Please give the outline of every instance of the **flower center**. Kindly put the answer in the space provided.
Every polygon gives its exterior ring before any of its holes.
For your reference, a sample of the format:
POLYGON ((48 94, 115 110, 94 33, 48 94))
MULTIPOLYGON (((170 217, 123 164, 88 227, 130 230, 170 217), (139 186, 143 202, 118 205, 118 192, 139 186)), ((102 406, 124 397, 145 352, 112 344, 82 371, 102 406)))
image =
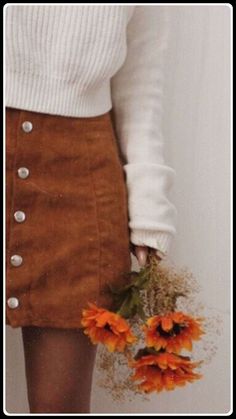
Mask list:
POLYGON ((170 332, 167 332, 162 329, 161 325, 157 325, 159 326, 156 328, 157 332, 161 335, 159 336, 165 337, 166 337, 166 338, 170 336, 170 332))
POLYGON ((157 330, 160 335, 161 336, 167 338, 171 336, 176 336, 180 334, 185 327, 185 325, 182 325, 175 323, 171 330, 167 332, 162 329, 161 325, 158 326, 156 330, 157 330))
POLYGON ((152 364, 154 365, 149 365, 149 368, 154 371, 158 371, 159 372, 160 371, 160 367, 158 365, 152 364))
POLYGON ((107 322, 104 327, 104 329, 110 332, 112 332, 112 330, 109 324, 107 322))

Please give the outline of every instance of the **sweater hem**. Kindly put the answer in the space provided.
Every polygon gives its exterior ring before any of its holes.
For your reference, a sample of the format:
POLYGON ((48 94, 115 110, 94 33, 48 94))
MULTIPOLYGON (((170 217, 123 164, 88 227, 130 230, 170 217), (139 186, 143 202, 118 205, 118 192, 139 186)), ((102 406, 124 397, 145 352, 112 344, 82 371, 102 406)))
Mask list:
POLYGON ((173 235, 169 233, 160 231, 147 230, 143 229, 136 229, 131 231, 130 239, 133 244, 143 246, 148 246, 157 250, 161 252, 166 256, 169 253, 171 245, 173 239, 173 235))
POLYGON ((19 73, 8 70, 8 75, 5 88, 5 106, 10 107, 44 113, 75 117, 91 117, 101 115, 111 110, 112 106, 110 85, 110 81, 108 80, 96 87, 91 88, 90 90, 86 89, 86 93, 82 93, 79 86, 64 80, 36 75, 19 73))

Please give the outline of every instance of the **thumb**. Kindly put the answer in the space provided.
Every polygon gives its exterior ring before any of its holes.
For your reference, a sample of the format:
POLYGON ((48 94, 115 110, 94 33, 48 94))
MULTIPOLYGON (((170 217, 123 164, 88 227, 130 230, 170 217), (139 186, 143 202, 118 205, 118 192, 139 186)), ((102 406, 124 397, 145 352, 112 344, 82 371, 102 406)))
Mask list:
POLYGON ((147 246, 135 246, 135 254, 138 260, 139 264, 141 267, 145 266, 147 258, 148 250, 147 246))

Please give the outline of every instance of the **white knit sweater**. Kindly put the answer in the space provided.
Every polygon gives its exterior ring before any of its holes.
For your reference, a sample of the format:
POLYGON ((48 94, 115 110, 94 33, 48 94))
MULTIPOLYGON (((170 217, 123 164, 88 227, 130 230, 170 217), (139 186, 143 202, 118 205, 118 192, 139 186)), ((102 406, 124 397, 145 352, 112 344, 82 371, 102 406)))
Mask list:
POLYGON ((161 124, 163 85, 163 60, 167 43, 168 21, 165 8, 158 6, 109 5, 49 4, 33 5, 6 4, 5 9, 5 105, 26 110, 76 117, 88 117, 102 114, 113 108, 115 119, 115 128, 121 152, 123 156, 127 183, 131 235, 130 239, 133 244, 149 246, 168 254, 171 241, 176 232, 175 224, 176 208, 169 200, 167 195, 174 181, 177 172, 165 164, 163 154, 163 138, 161 124))

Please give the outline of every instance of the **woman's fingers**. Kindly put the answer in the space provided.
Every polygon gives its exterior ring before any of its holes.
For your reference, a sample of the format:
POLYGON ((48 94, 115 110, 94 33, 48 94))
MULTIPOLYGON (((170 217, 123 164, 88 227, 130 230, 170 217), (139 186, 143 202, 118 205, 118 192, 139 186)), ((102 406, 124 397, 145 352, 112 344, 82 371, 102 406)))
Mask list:
POLYGON ((147 258, 148 251, 148 247, 146 246, 135 246, 135 255, 137 258, 138 262, 141 267, 145 266, 147 258))
POLYGON ((162 259, 156 252, 158 251, 156 249, 152 248, 149 247, 148 250, 149 248, 149 253, 153 255, 158 261, 162 260, 162 259))
POLYGON ((132 248, 132 252, 137 259, 140 266, 143 267, 145 266, 147 260, 147 256, 148 254, 152 254, 158 261, 162 260, 160 256, 156 253, 157 251, 157 250, 148 246, 144 246, 134 245, 132 248))

